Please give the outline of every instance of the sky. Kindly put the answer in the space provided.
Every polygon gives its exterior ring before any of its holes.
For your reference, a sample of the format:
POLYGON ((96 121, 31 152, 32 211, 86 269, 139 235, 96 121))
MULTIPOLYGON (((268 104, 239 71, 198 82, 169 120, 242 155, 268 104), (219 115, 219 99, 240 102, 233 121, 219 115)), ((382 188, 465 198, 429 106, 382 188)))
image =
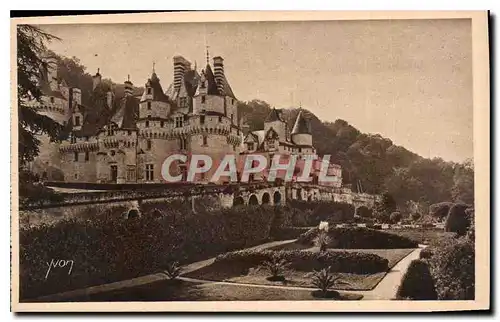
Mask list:
POLYGON ((402 20, 251 22, 126 24, 42 25, 42 29, 63 39, 49 44, 49 48, 64 56, 76 56, 92 75, 100 68, 101 74, 117 83, 124 82, 129 74, 134 85, 143 86, 152 72, 153 64, 165 90, 173 79, 173 56, 182 55, 200 70, 206 65, 206 45, 210 57, 223 56, 226 76, 237 98, 243 101, 261 99, 278 108, 303 107, 311 111, 323 121, 345 120, 363 132, 381 135, 425 157, 441 157, 446 160, 460 162, 473 157, 472 130, 473 105, 472 92, 472 41, 470 20, 463 19, 444 20, 402 20))

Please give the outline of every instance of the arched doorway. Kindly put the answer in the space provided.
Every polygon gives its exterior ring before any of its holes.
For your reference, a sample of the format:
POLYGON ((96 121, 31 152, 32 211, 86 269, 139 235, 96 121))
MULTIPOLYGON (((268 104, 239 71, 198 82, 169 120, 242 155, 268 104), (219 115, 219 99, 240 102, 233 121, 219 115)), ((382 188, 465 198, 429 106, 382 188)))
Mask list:
POLYGON ((256 195, 255 196, 254 194, 250 196, 249 201, 249 205, 257 205, 259 204, 256 195))
POLYGON ((235 197, 233 201, 233 207, 241 206, 244 205, 244 200, 240 195, 239 197, 235 197))
POLYGON ((273 196, 274 205, 280 205, 281 203, 281 193, 278 191, 276 191, 273 196))
POLYGON ((262 204, 269 204, 270 200, 270 197, 269 192, 268 194, 267 192, 263 194, 262 199, 262 204))

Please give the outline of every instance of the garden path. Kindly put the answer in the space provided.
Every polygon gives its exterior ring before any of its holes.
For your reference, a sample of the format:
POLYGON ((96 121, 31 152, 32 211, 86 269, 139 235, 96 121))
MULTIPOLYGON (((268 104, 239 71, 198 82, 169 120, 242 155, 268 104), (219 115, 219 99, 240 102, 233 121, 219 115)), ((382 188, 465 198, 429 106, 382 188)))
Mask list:
MULTIPOLYGON (((420 244, 419 247, 409 254, 394 266, 378 284, 373 290, 367 291, 352 291, 338 290, 338 291, 364 295, 363 296, 363 300, 389 300, 395 298, 400 282, 412 260, 418 259, 421 251, 425 246, 420 244)), ((317 290, 314 288, 286 286, 272 285, 265 285, 217 281, 217 282, 184 277, 180 277, 182 280, 201 283, 212 283, 218 285, 236 285, 259 288, 278 288, 290 290, 317 290)), ((187 266, 196 265, 196 270, 212 263, 214 259, 203 261, 208 263, 202 266, 202 262, 194 263, 187 266)), ((261 246, 268 245, 259 249, 262 249, 288 243, 293 241, 283 241, 282 243, 276 242, 276 244, 270 245, 271 243, 260 245, 261 246)))

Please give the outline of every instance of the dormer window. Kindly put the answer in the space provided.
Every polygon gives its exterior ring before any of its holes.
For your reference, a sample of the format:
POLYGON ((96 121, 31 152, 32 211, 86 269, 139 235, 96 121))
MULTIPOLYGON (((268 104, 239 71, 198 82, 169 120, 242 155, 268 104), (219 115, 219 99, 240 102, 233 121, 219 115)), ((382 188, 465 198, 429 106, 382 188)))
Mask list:
POLYGON ((152 89, 153 88, 149 87, 147 89, 147 94, 150 95, 152 94, 152 89))
POLYGON ((151 102, 148 101, 147 104, 147 109, 150 110, 151 110, 151 102))
POLYGON ((80 126, 80 117, 79 116, 75 116, 75 126, 80 126))
POLYGON ((254 143, 252 142, 248 143, 247 144, 248 150, 254 150, 254 143))
POLYGON ((183 108, 187 106, 187 98, 185 97, 181 97, 179 101, 179 104, 181 108, 183 108))
POLYGON ((71 134, 70 139, 70 143, 74 144, 75 142, 76 144, 76 136, 73 134, 71 134))
POLYGON ((107 135, 109 136, 113 136, 114 134, 114 129, 112 124, 109 124, 107 128, 107 135))
POLYGON ((205 122, 205 115, 200 115, 200 123, 202 126, 205 122))
POLYGON ((183 117, 181 116, 177 116, 179 117, 175 117, 175 126, 176 128, 183 127, 183 117))

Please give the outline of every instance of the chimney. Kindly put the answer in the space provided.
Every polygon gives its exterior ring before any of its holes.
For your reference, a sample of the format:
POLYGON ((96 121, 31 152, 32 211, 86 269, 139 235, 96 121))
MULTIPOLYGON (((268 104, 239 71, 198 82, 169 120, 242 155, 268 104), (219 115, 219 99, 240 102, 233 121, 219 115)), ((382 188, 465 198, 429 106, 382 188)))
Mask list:
POLYGON ((127 81, 124 82, 125 88, 125 96, 132 96, 133 94, 133 84, 130 80, 130 76, 128 74, 128 78, 127 81))
POLYGON ((93 76, 93 90, 95 90, 95 89, 101 82, 101 74, 99 72, 99 67, 96 74, 96 75, 93 76))
POLYGON ((190 70, 191 66, 190 68, 191 63, 181 56, 174 56, 173 59, 174 67, 174 88, 177 92, 180 89, 182 82, 184 78, 184 75, 186 71, 190 70))
POLYGON ((223 58, 219 56, 213 58, 214 70, 214 76, 217 86, 218 90, 220 94, 224 95, 224 75, 223 58))

